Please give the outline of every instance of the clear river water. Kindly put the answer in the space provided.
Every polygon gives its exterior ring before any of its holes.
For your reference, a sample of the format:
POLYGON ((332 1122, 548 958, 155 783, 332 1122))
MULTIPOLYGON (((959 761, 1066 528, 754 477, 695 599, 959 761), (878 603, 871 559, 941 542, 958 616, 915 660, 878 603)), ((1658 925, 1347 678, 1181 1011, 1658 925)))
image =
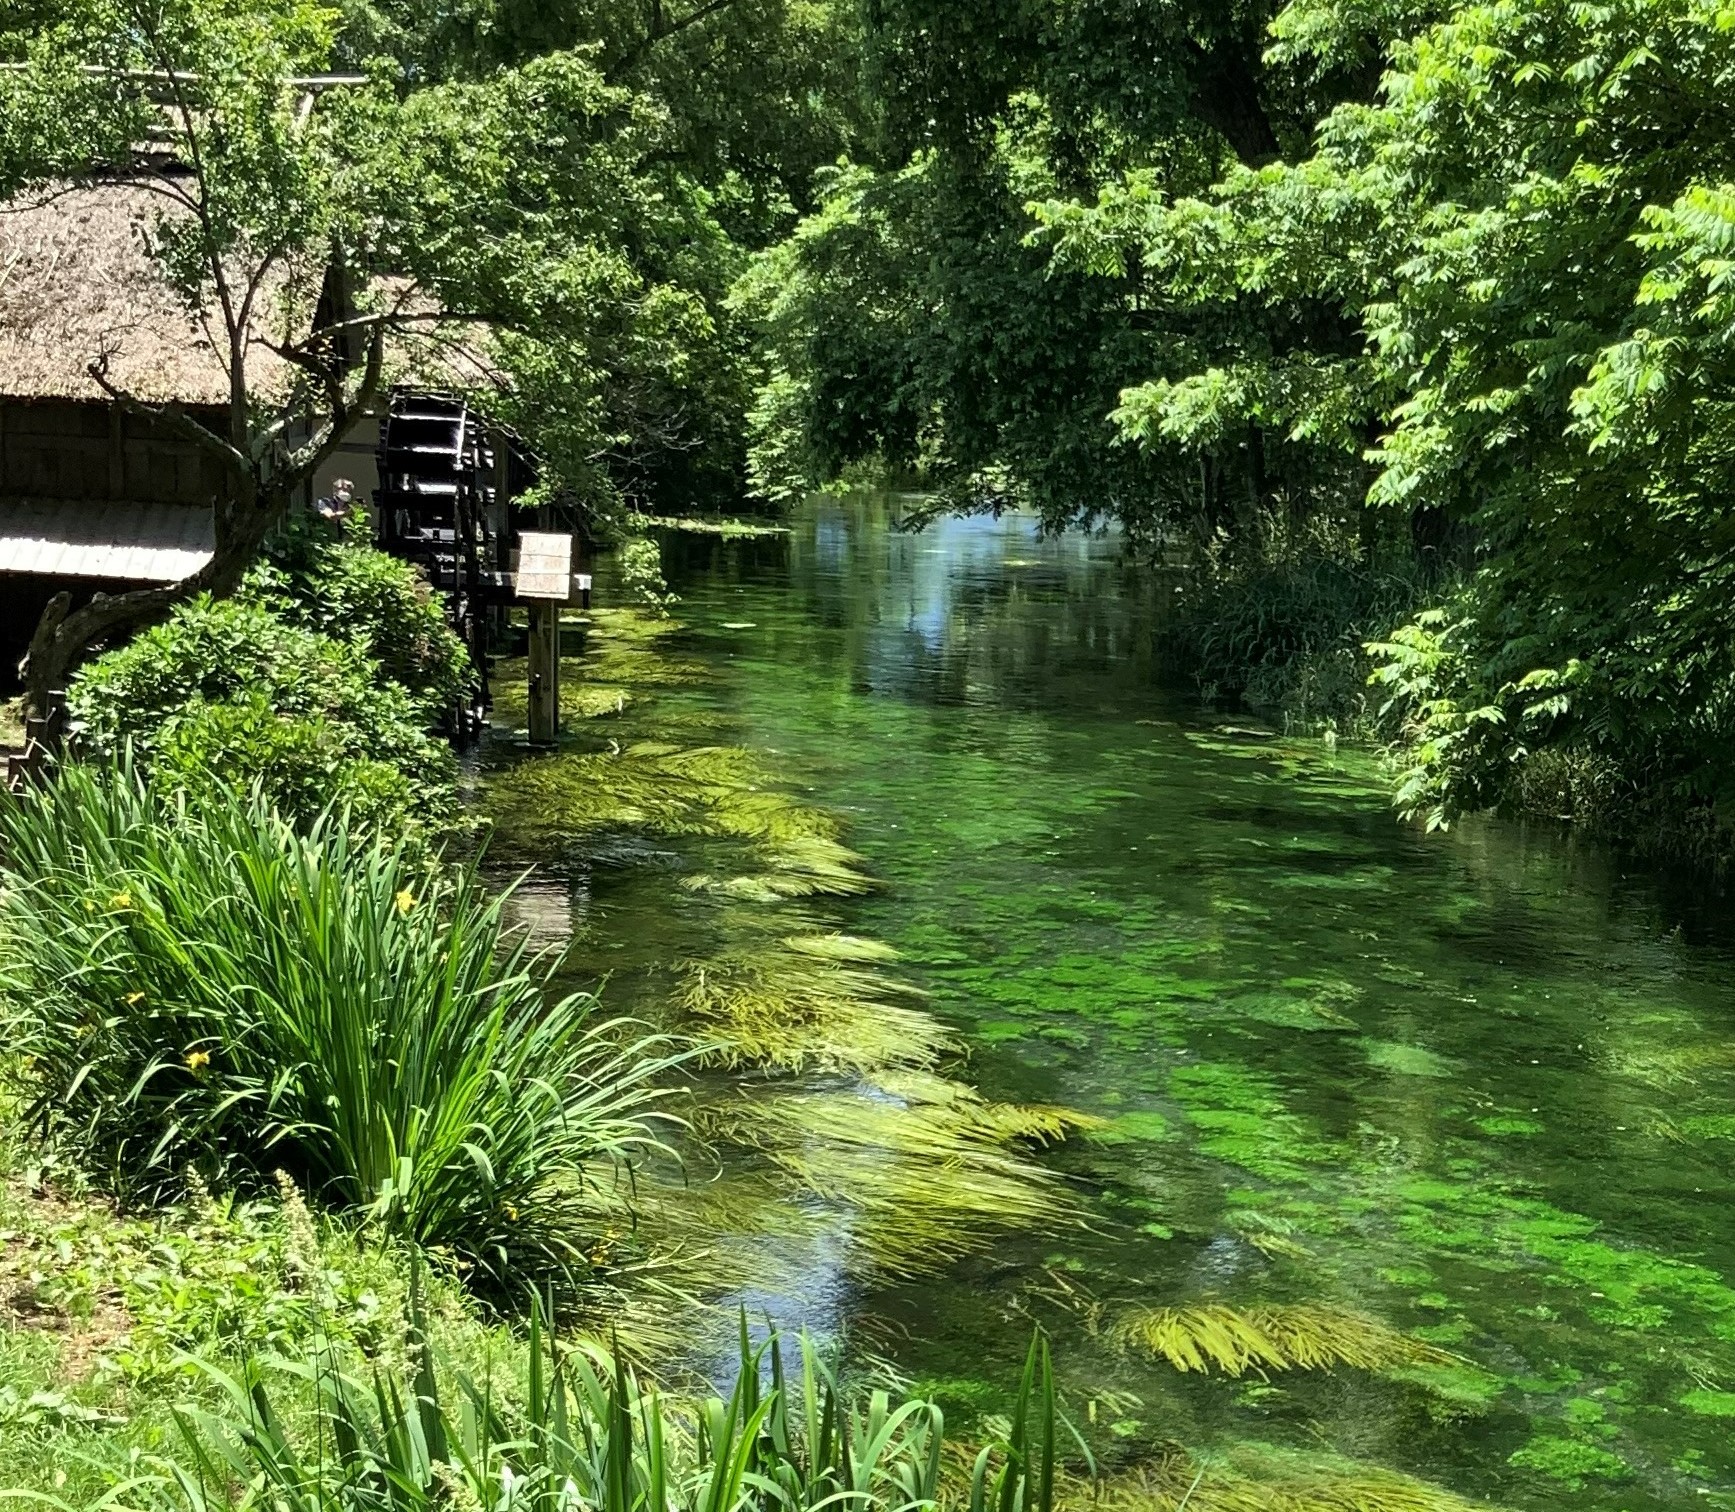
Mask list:
MULTIPOLYGON (((1478 822, 1432 837, 1397 822, 1371 760, 1163 692, 1153 642, 1157 597, 1111 537, 1042 539, 1016 515, 897 531, 895 499, 824 499, 763 540, 676 536, 667 551, 680 671, 610 718, 576 722, 572 751, 619 743, 676 714, 761 760, 787 790, 840 818, 877 891, 802 904, 821 925, 885 942, 962 1049, 944 1069, 990 1099, 1076 1109, 1089 1131, 1033 1155, 1058 1194, 1052 1221, 1021 1218, 938 1263, 896 1275, 850 1261, 851 1212, 817 1199, 774 1284, 738 1293, 755 1311, 843 1336, 969 1422, 1003 1411, 1034 1325, 1048 1330, 1066 1403, 1107 1471, 1136 1466, 1165 1443, 1319 1486, 1381 1466, 1502 1507, 1646 1512, 1735 1505, 1735 976, 1724 900, 1636 869, 1548 829, 1478 822), (1185 1372, 1129 1344, 1116 1323, 1130 1308, 1318 1304, 1378 1320, 1432 1351, 1392 1368, 1185 1372)), ((673 962, 719 946, 729 915, 683 879, 716 864, 717 838, 564 827, 556 804, 526 838, 504 835, 495 859, 540 864, 523 906, 551 936, 575 941, 572 972, 621 1012, 666 1016, 673 962)), ((484 756, 496 777, 529 758, 502 734, 484 756)))

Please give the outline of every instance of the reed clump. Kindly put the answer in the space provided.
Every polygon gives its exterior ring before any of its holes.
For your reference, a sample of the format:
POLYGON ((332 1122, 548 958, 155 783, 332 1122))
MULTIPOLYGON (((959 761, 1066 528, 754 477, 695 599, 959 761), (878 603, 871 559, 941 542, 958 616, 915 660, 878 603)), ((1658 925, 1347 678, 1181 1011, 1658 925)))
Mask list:
POLYGON ((1374 1371, 1409 1365, 1453 1363, 1453 1355, 1408 1336, 1375 1319, 1347 1309, 1322 1305, 1265 1305, 1241 1309, 1218 1303, 1179 1308, 1140 1307, 1122 1315, 1112 1331, 1117 1342, 1147 1350, 1183 1372, 1218 1372, 1237 1377, 1251 1370, 1327 1369, 1340 1365, 1374 1371))
POLYGON ((596 1018, 590 997, 546 995, 547 963, 502 929, 503 896, 485 889, 472 869, 447 866, 399 840, 351 835, 340 814, 326 813, 298 832, 256 792, 213 791, 197 806, 154 790, 124 764, 64 767, 47 787, 0 801, 0 979, 14 1024, 20 1096, 28 1118, 111 1190, 146 1199, 173 1194, 190 1165, 219 1180, 263 1183, 280 1168, 327 1205, 365 1216, 502 1284, 588 1269, 592 1247, 586 1190, 598 1176, 656 1142, 660 1074, 679 1058, 666 1042, 596 1018))
POLYGON ((527 1367, 513 1387, 442 1366, 414 1333, 408 1372, 358 1371, 334 1349, 305 1360, 254 1363, 238 1375, 204 1367, 218 1410, 184 1409, 180 1451, 152 1463, 128 1489, 156 1507, 202 1512, 263 1504, 306 1512, 433 1512, 437 1508, 535 1508, 555 1512, 804 1512, 846 1506, 865 1512, 899 1512, 946 1503, 964 1512, 1053 1512, 1058 1454, 1057 1401, 1046 1346, 1033 1343, 1006 1436, 979 1449, 960 1475, 961 1446, 947 1444, 943 1412, 928 1400, 847 1391, 828 1360, 808 1338, 752 1343, 743 1318, 735 1382, 729 1393, 684 1402, 643 1383, 619 1357, 599 1350, 563 1350, 549 1337, 540 1307, 531 1317, 527 1367))

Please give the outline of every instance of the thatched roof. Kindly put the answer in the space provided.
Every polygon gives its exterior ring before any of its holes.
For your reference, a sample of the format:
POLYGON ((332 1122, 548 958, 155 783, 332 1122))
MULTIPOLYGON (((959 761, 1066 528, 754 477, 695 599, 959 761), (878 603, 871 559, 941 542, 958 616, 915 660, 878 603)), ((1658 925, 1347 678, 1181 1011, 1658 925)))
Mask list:
MULTIPOLYGON (((109 381, 143 400, 227 404, 229 389, 225 360, 209 333, 190 317, 148 249, 156 227, 164 218, 187 213, 162 195, 140 185, 108 184, 30 196, 0 207, 0 396, 35 398, 105 398, 88 368, 107 352, 109 381)), ((247 359, 252 392, 267 395, 287 382, 283 361, 255 341, 247 359)), ((254 329, 260 337, 285 320, 286 278, 278 277, 260 306, 254 329)))
MULTIPOLYGON (((106 352, 108 381, 143 401, 225 405, 230 397, 221 327, 206 329, 190 316, 149 248, 160 222, 189 212, 140 184, 112 183, 37 195, 0 206, 0 398, 105 398, 88 369, 106 352)), ((388 342, 387 381, 469 389, 504 384, 484 325, 413 324, 388 342)), ((297 279, 278 269, 257 302, 247 360, 249 387, 255 399, 288 396, 292 368, 264 344, 269 337, 288 344, 305 336, 311 323, 317 270, 301 270, 297 279)), ((397 279, 380 279, 373 288, 385 306, 424 316, 436 307, 429 296, 397 279)))

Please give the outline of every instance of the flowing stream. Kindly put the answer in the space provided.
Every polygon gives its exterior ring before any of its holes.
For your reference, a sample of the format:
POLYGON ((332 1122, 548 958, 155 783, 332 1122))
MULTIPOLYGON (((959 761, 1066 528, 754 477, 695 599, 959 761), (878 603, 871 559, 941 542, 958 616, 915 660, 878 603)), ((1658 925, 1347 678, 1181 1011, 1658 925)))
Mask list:
MULTIPOLYGON (((1071 1206, 1051 1222, 1018 1222, 927 1273, 900 1280, 847 1264, 849 1223, 804 1228, 784 1280, 738 1294, 755 1309, 844 1336, 938 1398, 961 1426, 1003 1413, 1034 1325, 1050 1333, 1066 1402, 1109 1472, 1180 1444, 1275 1484, 1379 1487, 1377 1465, 1510 1508, 1735 1508, 1735 1182, 1735 982, 1722 906, 1543 829, 1478 822, 1432 838, 1399 824, 1366 757, 1272 736, 1158 689, 1153 595, 1110 538, 1038 540, 1024 518, 970 519, 899 534, 894 500, 815 501, 775 539, 678 538, 668 553, 684 676, 650 694, 720 740, 755 751, 789 790, 843 818, 878 892, 808 905, 823 925, 886 942, 967 1054, 946 1069, 990 1098, 1090 1114, 1089 1130, 1036 1155, 1071 1206), (1374 1368, 1182 1372, 1128 1335, 1139 1308, 1312 1306, 1347 1330, 1372 1317, 1425 1349, 1374 1368)), ((522 906, 549 938, 575 938, 574 968, 615 1010, 659 1016, 675 960, 716 947, 728 917, 680 879, 715 859, 716 839, 647 836, 617 825, 606 838, 505 850, 543 865, 522 906)), ((631 738, 633 710, 576 729, 574 749, 631 738)), ((486 754, 496 774, 524 759, 504 736, 486 754)))

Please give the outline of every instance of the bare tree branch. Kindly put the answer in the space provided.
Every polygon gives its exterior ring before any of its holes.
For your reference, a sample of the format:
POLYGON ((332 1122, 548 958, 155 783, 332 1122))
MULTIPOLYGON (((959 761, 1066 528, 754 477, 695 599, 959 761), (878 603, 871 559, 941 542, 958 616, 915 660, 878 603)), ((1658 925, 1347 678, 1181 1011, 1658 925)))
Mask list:
POLYGON ((222 461, 227 469, 241 477, 250 477, 250 466, 247 458, 214 432, 199 424, 178 401, 155 403, 143 401, 110 381, 106 373, 110 354, 106 350, 98 360, 87 365, 87 373, 123 411, 164 424, 222 461))

